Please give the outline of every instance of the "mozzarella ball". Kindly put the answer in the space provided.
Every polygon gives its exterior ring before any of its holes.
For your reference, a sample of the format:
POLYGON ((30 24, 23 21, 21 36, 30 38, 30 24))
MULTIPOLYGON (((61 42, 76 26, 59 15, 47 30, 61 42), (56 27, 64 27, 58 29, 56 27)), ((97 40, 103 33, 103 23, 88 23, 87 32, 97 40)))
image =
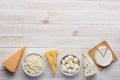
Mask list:
POLYGON ((69 58, 67 57, 65 57, 65 62, 68 63, 69 62, 69 58))
POLYGON ((66 67, 69 68, 70 66, 70 64, 66 64, 66 67))
POLYGON ((71 55, 67 57, 71 60, 73 59, 73 56, 71 55))
POLYGON ((79 65, 77 64, 75 64, 75 69, 78 69, 79 67, 79 65))
POLYGON ((75 58, 72 60, 76 63, 78 63, 78 59, 76 58, 75 58))
POLYGON ((61 64, 62 69, 63 67, 67 67, 65 65, 61 64))
POLYGON ((68 73, 72 73, 72 69, 68 69, 68 73))
POLYGON ((73 70, 72 68, 72 73, 75 73, 76 71, 75 67, 73 70))
POLYGON ((75 64, 72 63, 70 66, 71 68, 75 68, 75 64))
POLYGON ((65 65, 66 64, 65 60, 62 60, 62 64, 65 65))
POLYGON ((63 68, 62 66, 63 71, 67 72, 67 69, 65 65, 63 68))
POLYGON ((69 65, 73 64, 72 59, 71 61, 70 59, 68 64, 71 64, 69 65))

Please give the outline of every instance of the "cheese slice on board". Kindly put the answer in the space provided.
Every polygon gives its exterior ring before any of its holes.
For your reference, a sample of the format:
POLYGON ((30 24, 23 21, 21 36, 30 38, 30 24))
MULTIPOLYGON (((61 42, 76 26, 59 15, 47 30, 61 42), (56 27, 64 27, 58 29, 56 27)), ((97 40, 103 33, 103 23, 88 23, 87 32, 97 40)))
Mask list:
POLYGON ((57 59, 58 51, 56 50, 50 50, 52 51, 47 51, 45 54, 48 61, 55 76, 57 69, 57 59))
POLYGON ((88 77, 96 74, 96 70, 94 64, 90 62, 84 53, 81 55, 83 56, 83 60, 84 72, 85 77, 88 77))
POLYGON ((103 57, 105 56, 107 49, 107 47, 105 46, 101 46, 99 47, 98 48, 99 53, 100 52, 103 57))
POLYGON ((20 62, 22 56, 26 47, 25 46, 23 47, 12 55, 3 62, 4 67, 8 69, 8 70, 12 72, 16 72, 17 69, 20 62))

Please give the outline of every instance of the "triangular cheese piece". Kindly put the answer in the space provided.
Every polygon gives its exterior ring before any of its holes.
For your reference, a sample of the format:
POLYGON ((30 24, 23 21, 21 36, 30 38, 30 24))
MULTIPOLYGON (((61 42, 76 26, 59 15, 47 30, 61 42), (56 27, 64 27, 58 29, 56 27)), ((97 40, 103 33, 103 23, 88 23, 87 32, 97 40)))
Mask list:
POLYGON ((98 50, 102 55, 103 56, 104 56, 107 50, 107 47, 105 46, 100 46, 99 48, 98 46, 98 50))
POLYGON ((54 74, 56 74, 57 66, 57 59, 58 51, 56 50, 52 50, 45 53, 45 54, 49 63, 54 74))
POLYGON ((17 69, 20 62, 22 56, 26 47, 22 47, 21 49, 16 52, 3 62, 4 67, 8 69, 8 70, 12 72, 16 72, 17 69))
POLYGON ((84 73, 85 77, 88 77, 93 75, 96 74, 96 70, 94 64, 89 61, 85 54, 82 54, 83 58, 84 73))

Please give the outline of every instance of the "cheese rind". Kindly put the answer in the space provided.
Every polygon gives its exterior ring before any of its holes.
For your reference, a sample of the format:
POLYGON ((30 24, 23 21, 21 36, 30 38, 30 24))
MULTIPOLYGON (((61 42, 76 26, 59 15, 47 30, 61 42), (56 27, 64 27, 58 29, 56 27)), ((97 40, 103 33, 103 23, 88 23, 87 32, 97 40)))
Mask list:
POLYGON ((52 51, 47 51, 45 54, 48 61, 55 76, 57 69, 57 59, 58 51, 56 50, 50 50, 52 51))
POLYGON ((20 62, 22 56, 26 47, 25 46, 23 47, 12 55, 3 62, 4 67, 8 69, 8 70, 12 72, 16 72, 17 69, 20 62))
POLYGON ((91 76, 95 74, 96 74, 96 70, 94 65, 89 61, 85 54, 82 54, 83 58, 83 62, 84 70, 84 76, 87 77, 91 76))

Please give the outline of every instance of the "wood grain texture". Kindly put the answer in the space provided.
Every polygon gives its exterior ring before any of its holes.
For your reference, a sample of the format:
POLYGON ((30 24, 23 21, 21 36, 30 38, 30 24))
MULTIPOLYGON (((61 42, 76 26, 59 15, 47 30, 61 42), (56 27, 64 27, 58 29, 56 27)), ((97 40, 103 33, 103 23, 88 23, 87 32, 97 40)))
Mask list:
MULTIPOLYGON (((120 55, 120 0, 0 0, 0 55, 0 80, 119 80, 120 78, 120 59, 119 61, 120 55), (58 49, 59 51, 58 64, 60 59, 60 58, 66 54, 72 53, 73 54, 78 55, 82 62, 81 55, 82 51, 83 52, 87 53, 87 51, 103 40, 106 40, 112 48, 118 58, 118 61, 112 64, 112 65, 101 72, 98 71, 98 72, 95 76, 87 78, 84 77, 82 67, 79 74, 73 77, 67 77, 63 75, 62 74, 59 69, 58 67, 57 71, 57 75, 53 76, 48 64, 45 72, 43 75, 35 78, 32 78, 28 76, 23 72, 22 67, 22 62, 24 58, 24 55, 23 57, 16 73, 14 74, 9 73, 3 66, 2 63, 7 57, 13 53, 22 46, 28 46, 27 50, 36 50, 40 53, 44 55, 44 52, 51 49, 58 49)), ((26 56, 29 53, 25 53, 26 56)))

